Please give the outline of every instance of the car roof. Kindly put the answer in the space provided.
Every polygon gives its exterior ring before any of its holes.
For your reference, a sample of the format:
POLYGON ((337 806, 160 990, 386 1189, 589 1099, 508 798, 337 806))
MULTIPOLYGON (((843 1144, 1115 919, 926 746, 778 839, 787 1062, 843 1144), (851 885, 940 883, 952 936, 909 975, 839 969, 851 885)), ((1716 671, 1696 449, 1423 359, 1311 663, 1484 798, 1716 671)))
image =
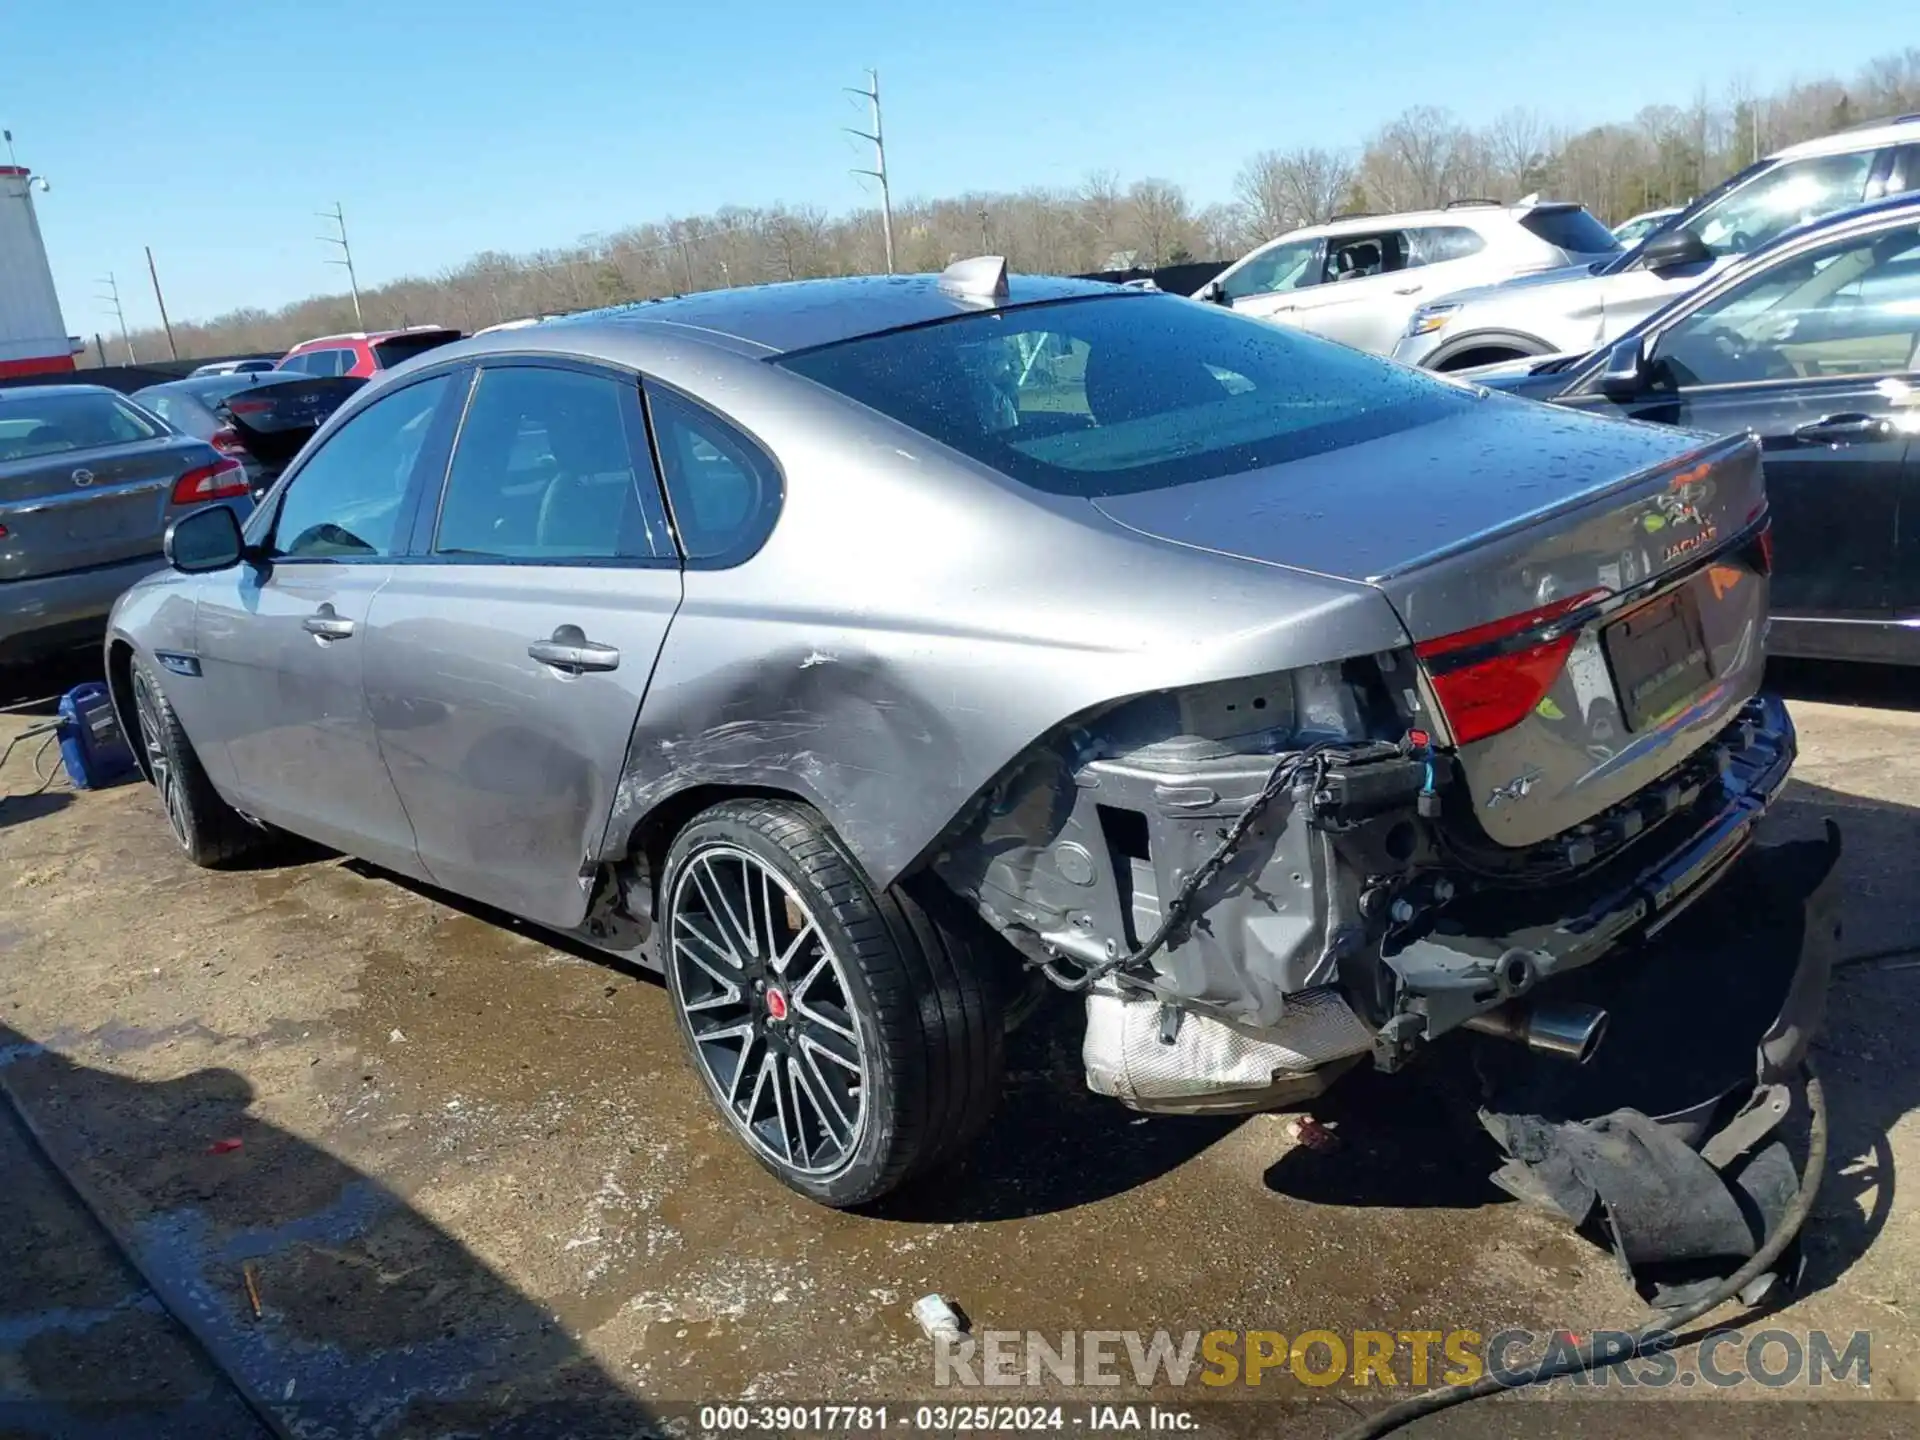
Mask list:
MULTIPOLYGON (((267 382, 276 371, 227 371, 208 375, 193 375, 144 387, 132 393, 136 396, 157 391, 169 393, 185 393, 197 396, 223 385, 244 388, 267 382)), ((308 378, 298 372, 288 372, 285 379, 308 378)))
POLYGON ((1907 114, 1871 122, 1793 145, 1776 152, 1769 159, 1787 159, 1826 154, 1843 154, 1890 144, 1920 142, 1920 114, 1907 114))
POLYGON ((485 336, 475 350, 516 345, 535 330, 564 334, 587 328, 614 333, 642 330, 723 344, 742 353, 771 356, 966 315, 1067 299, 1139 294, 1112 283, 1043 276, 1008 276, 1005 296, 983 297, 943 286, 940 275, 918 274, 899 276, 857 276, 816 279, 710 291, 583 312, 485 336))
POLYGON ((0 401, 11 399, 22 399, 36 395, 119 395, 118 391, 103 385, 80 383, 64 383, 41 385, 0 387, 0 401))
POLYGON ((1368 213, 1340 216, 1322 224, 1297 228, 1277 238, 1283 240, 1366 232, 1399 226, 1437 224, 1470 225, 1473 220, 1499 217, 1502 222, 1517 222, 1520 217, 1538 210, 1570 210, 1583 208, 1578 203, 1541 200, 1515 204, 1459 202, 1447 207, 1407 212, 1368 213))
POLYGON ((372 344, 412 334, 447 332, 459 333, 453 328, 434 324, 424 324, 404 328, 369 332, 346 332, 316 337, 300 342, 290 348, 286 353, 291 354, 313 347, 332 346, 360 342, 372 344))

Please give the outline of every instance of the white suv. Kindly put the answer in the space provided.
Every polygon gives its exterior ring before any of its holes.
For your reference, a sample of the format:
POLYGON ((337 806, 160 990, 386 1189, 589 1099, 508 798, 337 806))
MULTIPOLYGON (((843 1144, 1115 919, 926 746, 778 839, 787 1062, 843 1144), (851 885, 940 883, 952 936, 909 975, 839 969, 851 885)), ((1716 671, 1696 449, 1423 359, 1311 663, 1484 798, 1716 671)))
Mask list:
POLYGON ((1734 175, 1612 261, 1556 275, 1544 275, 1443 296, 1431 292, 1391 352, 1396 360, 1438 370, 1453 370, 1529 357, 1588 351, 1610 343, 1659 308, 1692 290, 1751 250, 1795 226, 1877 198, 1920 189, 1920 116, 1906 116, 1788 147, 1734 175))
POLYGON ((1619 254, 1620 246, 1605 226, 1577 204, 1539 204, 1530 199, 1508 207, 1492 201, 1457 201, 1444 209, 1391 215, 1355 215, 1291 232, 1248 254, 1196 293, 1197 297, 1231 305, 1236 311, 1298 327, 1380 355, 1390 351, 1423 299, 1532 272, 1590 263, 1619 254))

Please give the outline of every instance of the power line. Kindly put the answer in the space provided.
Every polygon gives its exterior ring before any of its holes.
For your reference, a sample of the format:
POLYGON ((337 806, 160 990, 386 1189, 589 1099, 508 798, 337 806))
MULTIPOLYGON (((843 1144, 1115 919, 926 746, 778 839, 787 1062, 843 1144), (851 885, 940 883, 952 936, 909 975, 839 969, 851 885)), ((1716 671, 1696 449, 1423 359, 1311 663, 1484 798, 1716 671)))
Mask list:
POLYGON ((889 184, 883 135, 881 104, 876 70, 868 69, 869 84, 868 88, 844 87, 849 93, 869 99, 872 128, 871 133, 850 127, 843 127, 847 132, 872 143, 875 150, 875 169, 854 169, 853 174, 868 176, 877 180, 880 188, 886 267, 888 274, 895 274, 895 261, 889 184))
POLYGON ((138 364, 131 342, 115 277, 111 271, 107 276, 95 282, 108 287, 108 294, 96 294, 96 299, 104 305, 109 305, 116 316, 121 331, 129 365, 138 364))
POLYGON ((332 264, 343 265, 347 271, 355 314, 356 325, 364 329, 360 297, 344 217, 343 206, 337 201, 333 211, 316 212, 319 218, 332 220, 339 231, 338 236, 326 236, 316 237, 324 243, 339 246, 345 258, 327 261, 332 264))

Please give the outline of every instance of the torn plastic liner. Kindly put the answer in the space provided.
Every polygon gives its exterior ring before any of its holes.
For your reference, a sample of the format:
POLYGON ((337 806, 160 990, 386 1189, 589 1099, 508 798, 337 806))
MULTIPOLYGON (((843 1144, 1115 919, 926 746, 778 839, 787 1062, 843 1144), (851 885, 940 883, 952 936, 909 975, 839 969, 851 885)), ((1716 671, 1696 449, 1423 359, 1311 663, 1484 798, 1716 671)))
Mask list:
MULTIPOLYGON (((1799 1180, 1780 1125, 1802 1101, 1795 1077, 1812 1035, 1821 1025, 1839 936, 1839 829, 1828 821, 1825 839, 1754 847, 1717 887, 1656 936, 1606 964, 1579 972, 1552 986, 1555 1000, 1598 1004, 1610 1013, 1608 1036, 1584 1067, 1502 1046, 1481 1056, 1491 1091, 1480 1120, 1509 1157, 1491 1177, 1508 1194, 1552 1211, 1603 1239, 1641 1295, 1658 1308, 1681 1306, 1751 1259, 1794 1202, 1799 1180)), ((1792 1278, 1798 1252, 1790 1248, 1774 1276, 1792 1278)))

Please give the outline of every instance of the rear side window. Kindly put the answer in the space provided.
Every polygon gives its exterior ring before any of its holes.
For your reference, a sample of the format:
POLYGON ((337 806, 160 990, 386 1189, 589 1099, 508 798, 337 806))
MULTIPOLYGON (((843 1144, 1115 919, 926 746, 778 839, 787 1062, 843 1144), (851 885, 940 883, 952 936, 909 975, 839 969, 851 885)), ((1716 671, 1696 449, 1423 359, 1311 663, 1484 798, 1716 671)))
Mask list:
POLYGON ((1435 422, 1477 403, 1471 392, 1317 337, 1169 296, 1135 294, 1026 306, 844 342, 786 356, 778 363, 1038 490, 1087 498, 1161 489, 1279 464, 1435 422))
POLYGON ((153 439, 165 432, 136 408, 116 395, 95 392, 37 393, 24 386, 0 404, 0 462, 28 459, 38 456, 153 439))
POLYGON ((1485 250, 1485 240, 1475 231, 1465 226, 1429 226, 1405 231, 1408 254, 1407 263, 1408 267, 1438 264, 1466 258, 1485 250))
POLYGON ((191 394, 181 393, 142 392, 132 397, 159 415, 177 430, 205 440, 219 429, 219 421, 205 403, 191 394))
POLYGON ((663 387, 650 386, 647 394, 655 441, 682 551, 688 559, 723 564, 745 559, 763 542, 775 519, 781 492, 781 476, 772 458, 745 434, 704 407, 663 387))
POLYGON ((350 418, 326 440, 289 483, 274 523, 273 555, 288 559, 378 558, 399 553, 401 512, 413 471, 450 377, 444 373, 392 392, 350 418))
POLYGON ((505 366, 483 369, 459 435, 442 502, 435 545, 435 553, 508 559, 603 559, 655 553, 641 519, 634 454, 644 452, 644 437, 628 429, 639 425, 637 387, 602 376, 551 367, 505 366))
POLYGON ((1521 226, 1538 239, 1572 253, 1581 254, 1611 253, 1621 248, 1617 237, 1584 208, 1577 206, 1536 207, 1520 219, 1521 226))

